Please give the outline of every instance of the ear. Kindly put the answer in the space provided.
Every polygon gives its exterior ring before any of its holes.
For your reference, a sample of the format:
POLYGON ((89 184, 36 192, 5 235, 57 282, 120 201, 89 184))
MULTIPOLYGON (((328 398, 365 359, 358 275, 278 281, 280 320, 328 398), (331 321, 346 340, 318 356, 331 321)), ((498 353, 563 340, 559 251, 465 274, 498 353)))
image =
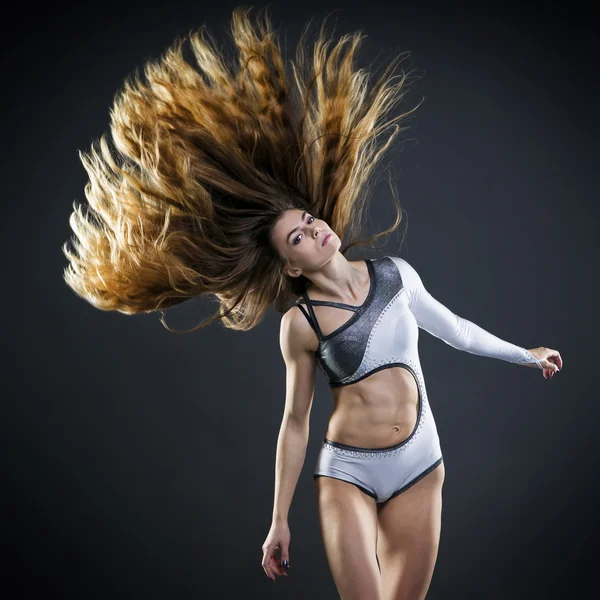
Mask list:
POLYGON ((285 266, 284 269, 285 274, 291 277, 295 278, 299 277, 302 273, 301 269, 285 266))

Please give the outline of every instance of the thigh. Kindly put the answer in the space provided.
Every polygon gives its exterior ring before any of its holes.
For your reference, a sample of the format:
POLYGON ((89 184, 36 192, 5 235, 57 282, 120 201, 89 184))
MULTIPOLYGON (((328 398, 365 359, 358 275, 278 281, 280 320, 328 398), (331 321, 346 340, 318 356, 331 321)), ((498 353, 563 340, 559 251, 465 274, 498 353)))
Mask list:
POLYGON ((377 554, 380 561, 383 596, 384 600, 421 600, 426 597, 437 557, 441 527, 442 491, 444 476, 444 462, 403 492, 378 506, 378 523, 377 554))
POLYGON ((315 480, 317 491, 319 521, 327 558, 333 578, 341 600, 363 600, 367 598, 374 600, 381 600, 381 580, 376 556, 377 534, 377 510, 375 500, 363 492, 355 484, 322 475, 315 480))

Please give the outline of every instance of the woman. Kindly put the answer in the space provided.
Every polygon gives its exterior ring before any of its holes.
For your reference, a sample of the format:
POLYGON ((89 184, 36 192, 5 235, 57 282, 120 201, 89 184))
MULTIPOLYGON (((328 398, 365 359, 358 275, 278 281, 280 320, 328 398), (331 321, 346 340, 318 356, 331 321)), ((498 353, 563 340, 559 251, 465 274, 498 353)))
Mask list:
POLYGON ((428 293, 415 269, 400 257, 350 262, 339 252, 340 240, 327 224, 303 210, 287 211, 274 229, 275 246, 288 263, 285 270, 292 278, 303 274, 312 281, 309 291, 282 317, 281 346, 287 369, 286 407, 278 443, 274 509, 271 529, 263 547, 263 567, 269 576, 286 574, 284 568, 289 565, 290 534, 286 518, 305 454, 316 364, 323 368, 333 392, 334 406, 315 469, 321 532, 334 579, 341 598, 425 598, 437 555, 441 522, 441 491, 444 479, 444 466, 437 430, 428 400, 417 348, 419 326, 458 349, 527 366, 539 367, 547 379, 563 366, 559 352, 546 348, 527 350, 503 341, 450 311, 428 293), (281 563, 275 556, 275 548, 281 549, 281 563))
MULTIPOLYGON (((342 598, 424 598, 431 577, 439 540, 443 461, 417 353, 418 326, 460 349, 542 369, 547 378, 563 365, 559 353, 546 347, 526 350, 501 340, 452 313, 428 294, 413 266, 396 256, 349 262, 344 255, 361 240, 342 245, 342 238, 351 241, 359 225, 372 172, 410 112, 384 119, 404 95, 409 75, 394 76, 395 59, 372 85, 368 73, 353 66, 362 34, 346 35, 334 44, 321 29, 308 60, 303 36, 289 74, 268 18, 252 23, 247 8, 233 12, 231 33, 240 60, 229 65, 202 30, 189 37, 197 69, 183 59, 181 40, 144 69, 145 79, 128 80, 111 109, 111 130, 116 152, 102 135, 99 148, 80 156, 91 180, 85 187, 88 209, 75 206, 70 220, 75 252, 63 245, 69 263, 63 278, 76 293, 97 308, 132 314, 158 310, 165 328, 164 309, 200 295, 215 296, 221 305, 214 316, 189 331, 196 331, 219 319, 226 327, 246 331, 259 324, 270 306, 282 313, 280 342, 287 369, 285 408, 278 442, 273 522, 263 548, 263 570, 273 580, 289 566, 288 508, 304 461, 317 364, 328 377, 335 403, 315 473, 321 531, 334 580, 342 598)), ((402 218, 398 206, 395 224, 372 239, 394 231, 402 218)))

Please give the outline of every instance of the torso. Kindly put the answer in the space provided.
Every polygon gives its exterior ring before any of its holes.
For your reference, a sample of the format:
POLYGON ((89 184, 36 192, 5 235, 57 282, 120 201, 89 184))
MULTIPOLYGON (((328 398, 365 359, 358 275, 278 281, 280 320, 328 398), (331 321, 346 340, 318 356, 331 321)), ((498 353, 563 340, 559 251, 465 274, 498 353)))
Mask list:
MULTIPOLYGON (((418 413, 418 389, 414 377, 407 369, 400 367, 391 367, 376 372, 366 378, 351 384, 331 388, 333 396, 334 408, 329 420, 326 436, 330 440, 349 445, 368 448, 381 448, 391 446, 401 442, 409 436, 416 424, 418 413)), ((312 306, 322 333, 325 337, 340 327, 353 316, 353 312, 335 307, 323 306, 312 306)), ((369 292, 370 282, 366 263, 362 260, 349 263, 356 268, 362 267, 364 275, 364 284, 361 297, 347 304, 361 305, 365 300, 369 292)), ((319 343, 317 337, 313 330, 311 338, 312 344, 310 349, 316 353, 319 343)), ((314 293, 309 292, 311 300, 333 300, 314 293)))
POLYGON ((363 380, 344 386, 332 389, 334 404, 334 409, 330 417, 326 434, 326 438, 348 445, 371 448, 388 447, 399 443, 408 437, 416 424, 418 409, 418 389, 413 376, 405 368, 392 367, 377 372, 363 380))

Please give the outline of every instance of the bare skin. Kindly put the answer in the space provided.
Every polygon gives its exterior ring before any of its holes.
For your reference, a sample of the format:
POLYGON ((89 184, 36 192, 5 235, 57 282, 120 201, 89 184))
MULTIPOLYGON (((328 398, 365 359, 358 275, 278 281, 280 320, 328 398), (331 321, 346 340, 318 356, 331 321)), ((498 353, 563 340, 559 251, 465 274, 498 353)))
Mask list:
POLYGON ((431 581, 438 552, 441 527, 442 489, 445 474, 443 462, 437 468, 400 495, 380 504, 352 484, 323 476, 316 479, 319 521, 328 561, 337 590, 343 600, 363 599, 386 600, 425 599, 431 581), (378 569, 376 554, 380 564, 381 574, 378 569))
MULTIPOLYGON (((441 525, 442 493, 445 471, 443 462, 403 493, 380 504, 351 483, 328 477, 319 477, 315 480, 320 527, 329 564, 335 584, 342 600, 417 600, 425 598, 431 581, 438 552, 441 525), (377 565, 376 554, 381 567, 381 574, 377 565)), ((332 388, 334 408, 329 420, 326 437, 337 442, 360 447, 378 448, 392 446, 406 439, 415 427, 418 414, 418 389, 412 373, 401 367, 390 367, 353 384, 332 388)), ((364 302, 369 292, 370 280, 365 261, 348 261, 339 251, 342 242, 326 223, 299 209, 284 212, 273 233, 273 244, 287 263, 285 270, 291 277, 303 274, 311 280, 309 295, 312 300, 328 300, 358 306, 364 302)), ((314 311, 323 335, 328 335, 352 317, 352 311, 326 306, 315 306, 314 311)), ((314 353, 318 348, 318 338, 298 308, 293 306, 298 342, 314 353)), ((562 366, 562 359, 557 351, 547 348, 529 350, 544 365, 543 376, 550 379, 562 366)), ((272 566, 272 573, 285 574, 282 569, 272 566)), ((288 547, 282 549, 282 555, 289 556, 288 547)))

